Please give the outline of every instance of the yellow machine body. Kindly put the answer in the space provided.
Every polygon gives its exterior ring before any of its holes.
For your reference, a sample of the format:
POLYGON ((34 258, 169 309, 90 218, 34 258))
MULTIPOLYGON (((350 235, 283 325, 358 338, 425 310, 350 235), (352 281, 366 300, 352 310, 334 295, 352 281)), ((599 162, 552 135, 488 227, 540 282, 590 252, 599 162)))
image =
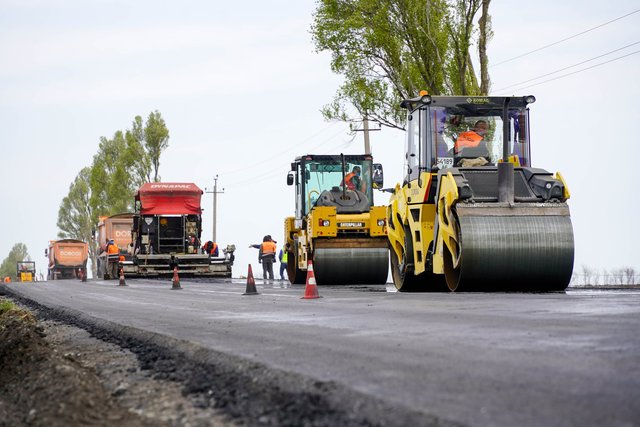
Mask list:
POLYGON ((545 291, 565 289, 569 282, 573 266, 573 234, 567 202, 570 194, 564 179, 559 173, 554 174, 530 166, 527 105, 532 97, 517 98, 491 97, 433 97, 425 96, 402 102, 408 110, 408 130, 406 174, 403 184, 396 184, 387 209, 388 231, 392 274, 395 286, 401 291, 545 291), (494 141, 486 143, 484 153, 475 148, 464 157, 465 149, 458 150, 456 136, 479 122, 484 120, 493 134, 482 137, 494 141))
POLYGON ((385 283, 388 275, 388 242, 386 232, 386 206, 372 206, 372 165, 370 156, 343 156, 329 156, 308 155, 295 159, 289 181, 292 186, 295 181, 297 199, 296 216, 285 218, 285 235, 289 250, 288 259, 288 275, 291 283, 304 283, 309 261, 313 262, 315 279, 319 285, 326 284, 385 283), (349 177, 344 169, 352 170, 355 165, 360 165, 364 172, 362 191, 347 190, 340 182, 349 177))

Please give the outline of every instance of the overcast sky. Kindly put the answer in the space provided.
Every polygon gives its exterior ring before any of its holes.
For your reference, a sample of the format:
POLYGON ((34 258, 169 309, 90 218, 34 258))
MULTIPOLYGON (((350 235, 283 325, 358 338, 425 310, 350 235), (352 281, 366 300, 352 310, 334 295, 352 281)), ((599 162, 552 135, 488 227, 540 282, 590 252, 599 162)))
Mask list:
MULTIPOLYGON (((325 122, 318 110, 330 101, 342 79, 330 71, 328 53, 316 54, 309 32, 315 5, 313 0, 220 2, 216 1, 0 0, 0 192, 0 259, 4 258, 16 242, 25 243, 40 272, 47 273, 44 253, 48 240, 55 239, 58 208, 76 174, 91 162, 101 136, 111 137, 115 131, 129 128, 134 117, 160 111, 170 131, 170 147, 162 154, 160 172, 163 181, 190 182, 211 190, 215 174, 224 193, 218 196, 218 240, 221 245, 232 243, 238 247, 234 276, 246 274, 247 263, 256 264, 256 250, 247 247, 269 233, 282 244, 284 218, 294 212, 293 188, 285 185, 290 162, 300 154, 362 153, 362 135, 353 140, 345 124, 325 122)), ((494 36, 489 46, 493 95, 534 94, 538 101, 531 106, 532 160, 534 166, 563 173, 571 192, 570 204, 575 235, 575 265, 611 269, 630 265, 640 270, 638 213, 639 141, 640 12, 637 1, 543 1, 530 2, 494 1, 491 6, 494 36)), ((392 186, 402 179, 403 132, 385 129, 371 134, 373 157, 385 167, 385 186, 392 186)), ((204 239, 212 234, 212 195, 204 194, 204 239)), ((386 204, 389 194, 377 193, 376 204, 386 204)))

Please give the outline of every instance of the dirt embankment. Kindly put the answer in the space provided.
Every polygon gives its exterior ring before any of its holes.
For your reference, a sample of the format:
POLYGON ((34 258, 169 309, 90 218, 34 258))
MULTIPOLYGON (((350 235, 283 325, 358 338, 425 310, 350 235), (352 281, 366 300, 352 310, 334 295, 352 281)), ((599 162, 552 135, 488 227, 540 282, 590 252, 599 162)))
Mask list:
POLYGON ((32 313, 13 305, 7 300, 0 299, 0 426, 157 426, 196 426, 235 425, 210 409, 197 406, 183 395, 178 383, 154 379, 149 371, 142 371, 135 355, 117 346, 93 338, 84 330, 50 320, 39 322, 32 313))

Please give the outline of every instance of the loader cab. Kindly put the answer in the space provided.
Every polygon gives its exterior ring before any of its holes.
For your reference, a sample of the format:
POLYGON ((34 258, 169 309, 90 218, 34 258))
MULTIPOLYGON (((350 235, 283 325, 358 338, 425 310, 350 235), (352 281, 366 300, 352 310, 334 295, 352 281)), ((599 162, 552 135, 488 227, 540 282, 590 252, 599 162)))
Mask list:
POLYGON ((295 184, 296 192, 296 219, 301 219, 307 216, 315 206, 336 206, 337 212, 343 213, 368 212, 373 205, 373 185, 382 186, 382 166, 378 164, 374 165, 371 155, 344 155, 344 161, 341 155, 309 155, 298 158, 292 165, 292 171, 288 174, 287 181, 288 186, 295 184), (377 173, 374 181, 374 171, 377 173))
POLYGON ((405 153, 405 183, 418 179, 420 172, 433 172, 452 167, 465 167, 494 166, 505 159, 519 166, 530 166, 529 123, 528 104, 536 100, 532 97, 432 97, 426 96, 403 101, 402 106, 407 109, 407 129, 405 153), (476 131, 479 122, 484 122, 486 130, 481 136, 476 131), (473 136, 470 143, 463 143, 464 137, 473 136))

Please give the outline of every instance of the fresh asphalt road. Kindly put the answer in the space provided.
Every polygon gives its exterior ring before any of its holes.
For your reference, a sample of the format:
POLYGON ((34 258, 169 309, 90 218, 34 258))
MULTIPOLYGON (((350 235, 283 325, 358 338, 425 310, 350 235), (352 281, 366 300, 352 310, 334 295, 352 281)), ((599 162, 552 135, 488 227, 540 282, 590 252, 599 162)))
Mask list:
POLYGON ((243 296, 245 282, 197 283, 182 279, 183 290, 172 290, 170 281, 127 280, 128 287, 118 287, 116 282, 56 281, 5 285, 14 293, 52 308, 68 308, 102 319, 200 344, 210 348, 325 381, 334 381, 361 392, 382 398, 390 404, 472 426, 640 426, 640 291, 572 291, 548 294, 400 294, 383 287, 318 288, 323 299, 303 300, 304 286, 285 287, 280 281, 266 286, 258 279, 259 295, 243 296))

